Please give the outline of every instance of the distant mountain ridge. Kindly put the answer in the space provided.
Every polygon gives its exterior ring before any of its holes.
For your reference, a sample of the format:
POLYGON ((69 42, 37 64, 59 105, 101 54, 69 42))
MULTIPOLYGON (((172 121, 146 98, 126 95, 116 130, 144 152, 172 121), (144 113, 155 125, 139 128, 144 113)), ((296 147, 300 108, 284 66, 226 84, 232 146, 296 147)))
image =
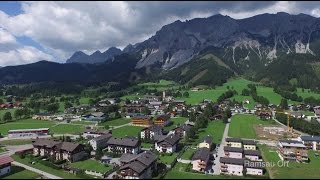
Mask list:
POLYGON ((119 49, 115 47, 112 47, 102 53, 98 50, 92 54, 90 55, 85 54, 84 52, 80 51, 75 52, 66 62, 67 63, 87 63, 89 64, 102 63, 114 58, 114 56, 119 55, 123 52, 119 49))

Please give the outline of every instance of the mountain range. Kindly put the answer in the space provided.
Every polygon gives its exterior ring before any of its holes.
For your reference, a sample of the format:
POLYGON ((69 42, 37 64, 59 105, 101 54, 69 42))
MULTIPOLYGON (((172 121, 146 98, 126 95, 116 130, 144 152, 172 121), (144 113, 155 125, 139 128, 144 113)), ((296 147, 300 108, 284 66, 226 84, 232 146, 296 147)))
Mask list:
MULTIPOLYGON (((266 70, 280 74, 281 72, 276 70, 285 65, 295 65, 301 58, 309 71, 302 71, 308 74, 308 77, 316 77, 313 79, 319 80, 318 73, 318 62, 320 51, 320 19, 306 14, 291 15, 283 12, 275 14, 263 14, 243 19, 234 19, 230 17, 219 14, 206 18, 197 18, 183 22, 179 20, 164 26, 151 37, 145 41, 132 45, 130 44, 122 50, 113 47, 102 53, 98 51, 90 55, 88 55, 80 51, 76 52, 68 59, 66 64, 58 64, 62 67, 81 67, 77 64, 92 70, 86 72, 88 77, 92 77, 90 73, 95 73, 95 64, 100 63, 104 64, 104 68, 110 68, 117 63, 118 59, 121 59, 121 64, 126 67, 126 63, 123 59, 124 55, 134 55, 135 60, 128 60, 130 71, 135 73, 140 72, 139 79, 155 78, 159 77, 172 79, 186 83, 207 83, 209 77, 225 74, 210 84, 221 82, 226 78, 237 75, 245 75, 258 80, 271 81, 271 83, 278 81, 276 77, 284 78, 283 82, 295 78, 301 81, 297 74, 288 72, 282 75, 268 74, 266 70), (279 63, 282 59, 286 64, 279 63), (293 61, 286 61, 289 57, 293 61), (265 74, 262 78, 261 73, 265 74), (159 72, 155 74, 150 72, 159 72), (144 76, 147 74, 151 76, 144 76)), ((41 63, 36 66, 33 64, 21 66, 1 68, 0 73, 0 82, 4 82, 9 83, 21 78, 29 77, 27 73, 34 73, 29 71, 25 71, 18 73, 12 73, 17 69, 32 67, 42 68, 41 63), (13 71, 6 70, 9 68, 13 71)), ((61 73, 59 77, 65 74, 67 77, 67 72, 57 69, 61 73)), ((128 71, 128 68, 123 67, 119 72, 128 71)), ((47 78, 47 80, 56 80, 52 75, 47 75, 53 78, 47 78)), ((110 69, 105 69, 105 71, 110 71, 110 69)), ((42 80, 46 80, 45 75, 42 80)), ((109 80, 106 76, 104 80, 109 80)), ((308 84, 312 84, 313 80, 308 84)))

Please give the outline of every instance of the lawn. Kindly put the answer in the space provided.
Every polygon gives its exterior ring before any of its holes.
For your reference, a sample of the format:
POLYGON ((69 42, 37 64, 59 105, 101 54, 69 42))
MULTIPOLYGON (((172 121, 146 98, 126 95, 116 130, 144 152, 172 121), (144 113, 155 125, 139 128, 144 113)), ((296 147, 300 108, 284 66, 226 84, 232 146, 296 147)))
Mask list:
POLYGON ((50 121, 38 120, 28 119, 26 120, 20 120, 15 122, 11 122, 3 124, 0 125, 0 133, 3 135, 7 135, 7 134, 9 130, 20 129, 25 129, 42 128, 48 128, 52 127, 55 123, 50 121))
MULTIPOLYGON (((191 105, 197 104, 201 102, 205 99, 210 99, 215 102, 221 94, 228 90, 228 85, 230 90, 231 89, 232 89, 237 91, 239 96, 241 96, 241 93, 244 88, 247 88, 247 85, 253 83, 255 83, 242 78, 237 78, 235 79, 231 79, 226 83, 213 89, 209 89, 197 91, 193 91, 189 90, 188 93, 189 93, 189 97, 187 98, 180 98, 184 100, 185 100, 187 104, 193 104, 191 105)), ((244 98, 246 98, 245 95, 244 98)), ((238 99, 240 98, 238 97, 237 97, 238 99)))
POLYGON ((40 175, 31 171, 30 171, 18 166, 12 166, 11 168, 11 172, 7 175, 0 177, 0 179, 37 179, 40 175))
POLYGON ((51 128, 50 127, 50 132, 53 132, 55 134, 76 134, 83 133, 85 129, 85 126, 83 125, 64 124, 60 124, 55 126, 51 128))
POLYGON ((182 154, 181 158, 187 160, 191 160, 191 159, 193 155, 196 151, 196 149, 189 148, 182 154))
POLYGON ((147 143, 141 143, 141 147, 144 148, 152 148, 154 145, 155 144, 147 143))
POLYGON ((118 119, 106 121, 102 123, 98 124, 101 126, 109 125, 110 126, 118 126, 129 123, 131 122, 131 118, 120 118, 118 119))
POLYGON ((171 164, 178 155, 178 153, 172 153, 172 154, 171 156, 166 154, 160 154, 159 157, 159 161, 157 161, 165 164, 170 165, 171 165, 171 164))
POLYGON ((201 129, 199 129, 198 133, 198 137, 195 141, 194 145, 198 145, 202 141, 205 136, 210 135, 213 139, 213 143, 217 144, 221 144, 220 143, 222 139, 225 128, 225 124, 220 120, 215 120, 217 121, 210 121, 208 124, 207 128, 201 129))
POLYGON ((120 137, 131 136, 138 137, 138 134, 140 134, 140 132, 143 128, 144 127, 132 126, 125 126, 120 128, 114 129, 112 131, 112 135, 115 137, 120 137))
POLYGON ((297 88, 297 95, 303 97, 301 98, 306 98, 312 96, 317 99, 320 99, 320 94, 312 92, 310 91, 309 93, 309 89, 304 89, 304 91, 302 91, 302 88, 297 88))
POLYGON ((20 145, 31 144, 32 142, 32 140, 30 139, 14 139, 10 140, 0 141, 0 144, 3 145, 20 145))
POLYGON ((94 125, 95 123, 96 122, 86 121, 71 121, 71 124, 75 124, 88 125, 94 125))
POLYGON ((106 166, 103 164, 97 161, 89 159, 89 160, 74 162, 76 163, 71 163, 70 166, 76 168, 84 170, 94 171, 102 173, 105 173, 112 169, 112 166, 106 166))
POLYGON ((54 175, 65 179, 81 179, 81 178, 67 172, 65 172, 62 170, 53 169, 53 168, 43 165, 39 163, 33 164, 33 165, 28 162, 32 161, 27 157, 26 157, 23 159, 22 159, 17 155, 13 155, 12 158, 16 161, 24 164, 35 168, 43 171, 54 175))
POLYGON ((81 97, 79 101, 81 105, 82 104, 89 104, 89 102, 90 98, 88 97, 81 97))
POLYGON ((257 117, 254 115, 234 115, 232 118, 231 123, 229 129, 229 134, 227 134, 231 137, 244 138, 253 139, 257 138, 254 128, 254 125, 262 124, 263 125, 275 124, 275 121, 271 120, 267 120, 265 121, 261 120, 257 117))
POLYGON ((178 126, 179 125, 181 125, 185 123, 188 119, 189 118, 181 117, 173 117, 175 118, 171 118, 172 124, 169 125, 171 126, 168 126, 164 127, 164 130, 169 131, 178 126))
MULTIPOLYGON (((0 148, 0 154, 5 152, 8 151, 4 148, 0 148)), ((1 142, 0 141, 0 143, 1 143, 1 142)))
MULTIPOLYGON (((276 166, 268 168, 269 172, 271 178, 282 179, 317 179, 320 177, 320 173, 319 169, 320 165, 320 157, 315 157, 315 151, 310 150, 308 154, 310 159, 310 163, 305 163, 289 162, 288 167, 280 167, 276 166)), ((275 150, 270 148, 265 145, 262 145, 258 147, 262 151, 263 159, 267 162, 272 162, 277 163, 280 159, 278 155, 275 150)))

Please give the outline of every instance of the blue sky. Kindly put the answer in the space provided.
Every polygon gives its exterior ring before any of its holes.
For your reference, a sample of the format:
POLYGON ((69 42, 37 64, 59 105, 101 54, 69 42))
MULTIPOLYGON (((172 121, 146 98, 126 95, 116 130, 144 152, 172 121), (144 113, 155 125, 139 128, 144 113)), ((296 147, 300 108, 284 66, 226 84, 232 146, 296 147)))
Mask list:
POLYGON ((268 13, 286 12, 292 14, 306 13, 316 17, 320 17, 320 2, 294 2, 280 1, 248 2, 243 1, 227 2, 206 2, 202 1, 184 2, 168 2, 160 1, 144 2, 100 1, 75 2, 69 1, 48 1, 44 2, 9 1, 5 2, 0 2, 0 66, 25 64, 45 60, 60 62, 65 62, 75 51, 81 51, 90 54, 97 50, 104 51, 113 46, 123 48, 129 44, 135 44, 143 41, 149 38, 153 35, 163 26, 178 20, 184 21, 189 19, 198 18, 205 18, 219 13, 237 19, 247 18, 259 14, 268 13))

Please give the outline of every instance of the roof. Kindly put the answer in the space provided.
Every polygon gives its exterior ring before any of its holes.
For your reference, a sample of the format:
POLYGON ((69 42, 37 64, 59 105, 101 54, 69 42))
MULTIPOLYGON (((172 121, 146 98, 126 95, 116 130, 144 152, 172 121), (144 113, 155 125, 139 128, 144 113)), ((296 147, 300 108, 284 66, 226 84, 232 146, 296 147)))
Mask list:
POLYGON ((306 147, 302 142, 294 140, 280 140, 279 142, 282 146, 291 147, 300 147, 304 148, 306 147))
POLYGON ((136 160, 142 163, 147 166, 148 166, 153 163, 153 162, 157 160, 158 156, 157 158, 157 155, 150 151, 146 151, 144 152, 139 154, 136 160))
POLYGON ((320 142, 320 136, 302 136, 300 137, 302 141, 313 141, 320 142))
POLYGON ((166 142, 171 145, 173 146, 173 145, 177 144, 180 139, 179 135, 172 135, 171 133, 171 135, 164 137, 166 138, 159 139, 157 143, 166 142))
POLYGON ((226 138, 226 140, 225 138, 226 142, 240 142, 241 144, 242 140, 239 138, 226 138))
POLYGON ((49 128, 39 128, 37 129, 22 129, 10 130, 7 132, 14 132, 27 131, 42 131, 49 130, 49 128))
POLYGON ((75 150, 80 144, 73 143, 69 142, 62 142, 61 145, 60 149, 63 150, 67 150, 65 151, 71 152, 75 150))
POLYGON ((98 142, 103 140, 108 139, 112 137, 112 134, 105 134, 100 136, 99 136, 93 139, 93 140, 98 142))
POLYGON ((50 116, 52 114, 46 113, 38 113, 35 115, 40 116, 50 116))
POLYGON ((100 117, 104 116, 104 113, 102 112, 95 112, 90 114, 96 117, 100 117))
POLYGON ((33 146, 45 146, 49 148, 51 148, 56 145, 60 143, 61 143, 61 141, 57 141, 46 139, 37 139, 33 144, 33 146))
POLYGON ((260 151, 256 150, 244 150, 244 155, 248 155, 261 156, 261 155, 260 151))
POLYGON ((121 146, 135 147, 138 146, 139 140, 136 138, 127 137, 121 138, 112 137, 108 140, 107 144, 109 144, 121 146))
POLYGON ((126 169, 129 168, 138 173, 139 174, 143 172, 147 167, 145 165, 138 161, 134 161, 121 167, 120 170, 126 169))
POLYGON ((232 164, 239 165, 243 165, 244 163, 244 159, 231 158, 221 157, 220 159, 220 163, 232 164))
POLYGON ((108 130, 101 129, 95 130, 91 129, 87 129, 83 132, 85 133, 89 133, 102 134, 108 134, 111 132, 108 130))
POLYGON ((237 152, 242 153, 244 151, 243 148, 232 147, 228 146, 224 146, 224 151, 231 152, 237 152))
POLYGON ((157 119, 162 119, 166 120, 166 121, 170 119, 170 115, 160 115, 159 117, 158 115, 156 119, 159 120, 157 119))
POLYGON ((149 127, 147 127, 141 130, 143 131, 147 129, 151 130, 149 131, 157 132, 162 131, 162 127, 158 125, 153 125, 149 127))
POLYGON ((210 144, 212 144, 212 137, 209 135, 208 135, 203 138, 203 142, 210 144))
POLYGON ((257 144, 256 141, 252 140, 242 140, 242 143, 245 145, 256 145, 257 144))
POLYGON ((173 129, 177 129, 180 128, 184 131, 188 131, 194 126, 190 124, 184 124, 180 126, 179 126, 173 129))
POLYGON ((263 169, 264 169, 264 165, 265 163, 261 161, 254 161, 244 160, 244 167, 247 168, 263 169))
POLYGON ((73 143, 69 142, 65 142, 57 141, 46 139, 37 139, 33 144, 33 146, 44 146, 48 148, 50 148, 57 147, 58 149, 65 150, 69 152, 70 152, 74 151, 77 147, 81 145, 82 144, 73 143))
POLYGON ((128 163, 133 160, 137 158, 138 155, 134 154, 124 153, 124 155, 123 153, 119 159, 119 161, 124 163, 128 163))
POLYGON ((149 116, 135 116, 131 118, 133 119, 137 119, 150 120, 153 118, 149 116))
POLYGON ((195 153, 192 158, 192 160, 197 160, 199 159, 203 161, 208 162, 210 158, 210 150, 207 148, 199 148, 195 153))
POLYGON ((0 166, 5 164, 10 163, 14 161, 10 156, 1 156, 0 159, 0 166))

